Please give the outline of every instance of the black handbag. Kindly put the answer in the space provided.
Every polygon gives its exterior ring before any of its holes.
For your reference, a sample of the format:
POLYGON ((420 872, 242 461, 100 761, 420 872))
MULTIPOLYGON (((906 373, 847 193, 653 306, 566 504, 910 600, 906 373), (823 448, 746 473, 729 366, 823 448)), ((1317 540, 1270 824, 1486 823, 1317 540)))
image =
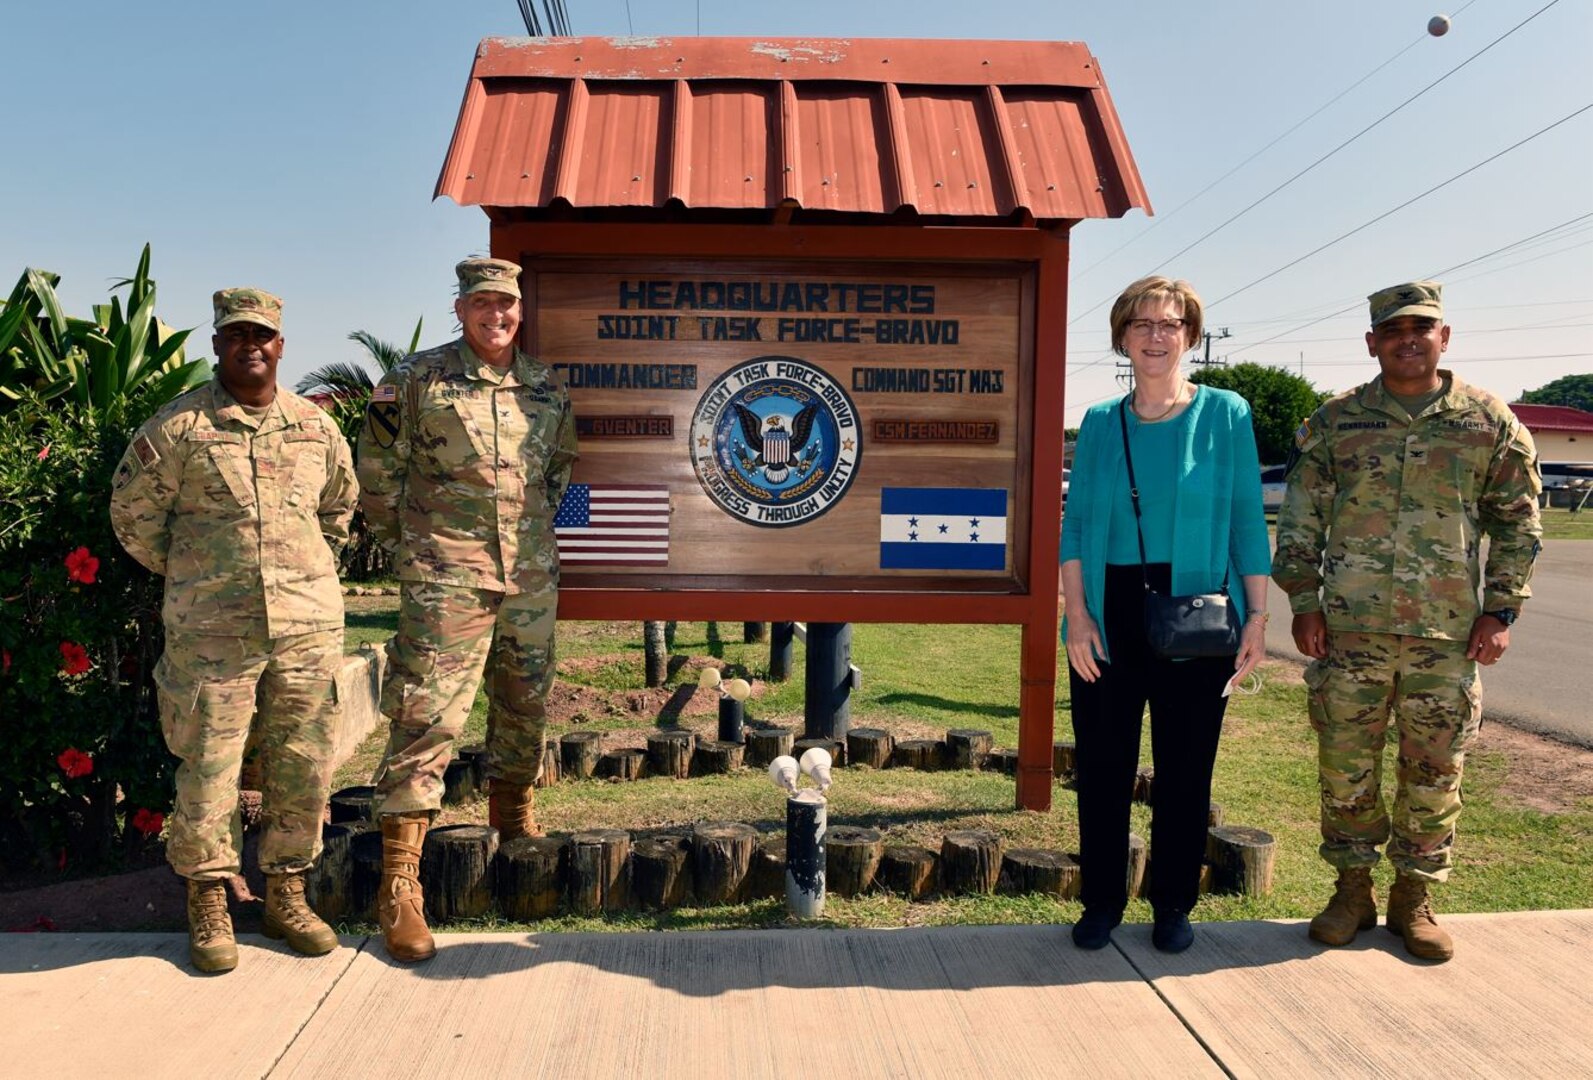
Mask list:
POLYGON ((1126 413, 1129 395, 1120 401, 1119 416, 1145 590, 1144 619, 1147 641, 1154 654, 1164 659, 1234 656, 1239 650, 1240 631, 1238 614, 1229 594, 1227 572, 1218 593, 1166 596, 1152 590, 1147 571, 1138 492, 1130 452, 1126 413))

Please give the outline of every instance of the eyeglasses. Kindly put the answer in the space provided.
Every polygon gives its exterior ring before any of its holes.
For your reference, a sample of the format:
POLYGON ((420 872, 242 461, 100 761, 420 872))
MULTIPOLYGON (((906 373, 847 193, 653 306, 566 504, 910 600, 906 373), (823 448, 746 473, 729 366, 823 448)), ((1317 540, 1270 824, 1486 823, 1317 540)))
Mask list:
POLYGON ((1177 335, 1187 325, 1183 319, 1171 319, 1158 321, 1146 319, 1134 319, 1128 321, 1126 325, 1129 331, 1138 335, 1147 336, 1151 334, 1154 329, 1170 336, 1177 335))

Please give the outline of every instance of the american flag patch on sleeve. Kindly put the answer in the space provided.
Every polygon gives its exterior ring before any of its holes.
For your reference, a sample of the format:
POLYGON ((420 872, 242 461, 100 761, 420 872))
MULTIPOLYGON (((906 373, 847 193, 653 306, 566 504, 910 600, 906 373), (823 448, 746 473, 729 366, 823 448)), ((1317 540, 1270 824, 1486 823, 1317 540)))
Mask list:
POLYGON ((376 387, 373 391, 370 399, 372 403, 396 402, 398 398, 398 387, 394 384, 387 384, 376 387))

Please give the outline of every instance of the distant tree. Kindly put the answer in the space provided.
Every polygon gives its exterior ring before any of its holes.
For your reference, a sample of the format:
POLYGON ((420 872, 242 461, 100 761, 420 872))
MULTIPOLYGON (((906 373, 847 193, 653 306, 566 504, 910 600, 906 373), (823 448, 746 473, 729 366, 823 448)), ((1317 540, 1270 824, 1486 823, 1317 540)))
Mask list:
POLYGON ((1245 398, 1251 407, 1259 455, 1263 464, 1280 464, 1287 460, 1294 434, 1301 422, 1311 415, 1328 395, 1317 390, 1308 380, 1285 369, 1252 363, 1242 363, 1229 367, 1206 367, 1191 376, 1191 382, 1234 391, 1245 398))
POLYGON ((1537 389, 1523 393, 1520 399, 1521 403, 1568 406, 1593 413, 1593 374, 1575 374, 1559 378, 1537 389))

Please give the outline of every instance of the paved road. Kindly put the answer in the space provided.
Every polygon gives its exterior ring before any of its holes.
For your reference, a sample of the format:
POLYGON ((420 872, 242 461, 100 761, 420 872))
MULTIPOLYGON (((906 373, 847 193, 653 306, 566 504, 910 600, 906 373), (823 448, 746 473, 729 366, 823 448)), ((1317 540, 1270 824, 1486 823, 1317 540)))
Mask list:
MULTIPOLYGON (((1510 635, 1510 652, 1483 675, 1483 708, 1489 718, 1593 748, 1593 540, 1562 540, 1547 544, 1532 576, 1532 597, 1510 635)), ((1269 608, 1275 612, 1266 632, 1266 646, 1270 652, 1301 659, 1289 634, 1289 602, 1274 584, 1269 608)))
MULTIPOLYGON (((1489 718, 1593 748, 1593 541, 1568 540, 1549 543, 1540 557, 1532 583, 1534 595, 1512 632, 1511 648, 1504 658, 1483 674, 1485 712, 1489 718)), ((1269 652, 1300 658, 1291 641, 1286 597, 1273 585, 1269 609, 1276 613, 1268 631, 1269 652)))

